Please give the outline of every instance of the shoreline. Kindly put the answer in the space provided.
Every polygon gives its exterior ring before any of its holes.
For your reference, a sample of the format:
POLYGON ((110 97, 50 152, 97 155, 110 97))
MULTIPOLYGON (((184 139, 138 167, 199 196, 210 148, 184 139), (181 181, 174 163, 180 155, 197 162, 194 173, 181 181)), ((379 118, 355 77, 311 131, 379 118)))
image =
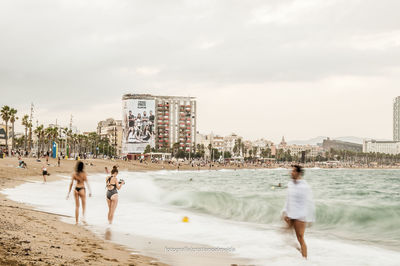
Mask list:
MULTIPOLYGON (((21 203, 10 200, 4 194, 0 192, 0 207, 2 214, 0 221, 0 265, 68 265, 72 264, 109 265, 167 265, 155 259, 141 254, 133 254, 130 250, 123 246, 101 238, 84 226, 78 226, 61 221, 61 217, 73 219, 75 217, 71 217, 38 210, 28 204, 21 203)), ((12 188, 24 183, 42 181, 41 170, 42 163, 36 162, 32 159, 25 160, 28 164, 28 169, 15 168, 18 162, 17 158, 0 159, 0 189, 12 188)), ((67 168, 72 173, 74 162, 63 161, 64 166, 60 167, 54 166, 47 166, 51 174, 48 178, 48 182, 62 179, 58 175, 69 175, 67 168)), ((57 163, 53 158, 48 161, 53 165, 57 163)), ((99 172, 93 169, 88 169, 90 173, 99 172)), ((113 164, 107 161, 108 168, 113 164)))
MULTIPOLYGON (((0 265, 8 265, 35 264, 39 265, 54 264, 126 265, 165 265, 169 263, 173 265, 187 265, 190 261, 190 265, 247 265, 252 263, 247 259, 237 258, 229 253, 218 254, 185 252, 160 252, 167 247, 190 247, 201 248, 206 246, 188 242, 181 242, 150 238, 132 235, 128 237, 117 233, 109 234, 91 229, 86 226, 77 226, 64 220, 75 217, 41 211, 30 205, 9 200, 4 194, 0 193, 0 207, 4 215, 0 220, 0 265)), ((28 169, 15 168, 18 163, 17 158, 0 159, 0 190, 11 188, 27 182, 35 182, 42 181, 41 168, 45 162, 38 162, 34 159, 23 159, 28 165, 28 169)), ((90 175, 104 173, 105 166, 111 169, 112 165, 118 164, 121 171, 128 171, 141 172, 167 170, 177 171, 176 165, 145 163, 140 163, 136 161, 115 161, 96 159, 83 160, 90 182, 90 175)), ((59 180, 72 174, 76 161, 72 160, 62 160, 59 168, 55 159, 49 159, 48 171, 52 174, 48 177, 48 182, 59 180)), ((181 164, 180 171, 229 170, 273 170, 277 168, 253 167, 213 167, 211 170, 208 166, 199 168, 181 164)), ((386 168, 313 168, 317 169, 390 170, 386 168)), ((64 193, 67 194, 67 186, 64 193)), ((72 208, 70 213, 74 214, 72 208)))
MULTIPOLYGON (((186 253, 175 253, 143 252, 150 247, 146 244, 150 242, 160 250, 164 247, 185 247, 190 246, 198 248, 208 248, 203 245, 158 239, 153 239, 136 236, 131 236, 137 241, 133 249, 127 245, 127 241, 117 241, 108 235, 95 232, 86 226, 77 226, 73 223, 68 223, 65 219, 74 219, 74 217, 39 210, 28 204, 8 200, 6 194, 0 193, 0 205, 3 215, 0 219, 0 265, 17 265, 32 264, 39 265, 58 264, 123 265, 168 265, 165 263, 173 263, 173 265, 205 265, 248 265, 250 261, 240 258, 234 258, 232 254, 186 253)), ((17 158, 0 159, 0 190, 12 188, 27 182, 42 182, 41 169, 45 162, 38 162, 34 159, 23 159, 28 165, 27 169, 16 168, 18 162, 17 158)), ((111 169, 113 165, 118 164, 121 171, 145 171, 176 170, 176 167, 170 165, 150 164, 143 164, 128 162, 90 159, 85 161, 85 169, 89 176, 93 174, 104 173, 104 167, 111 169)), ((49 159, 48 173, 52 174, 46 178, 48 182, 56 181, 72 174, 76 161, 72 160, 62 160, 59 168, 55 159, 49 159)), ((181 170, 193 170, 191 166, 181 167, 181 170)), ((210 170, 206 167, 202 170, 210 170)), ((67 195, 67 186, 65 190, 67 195)))

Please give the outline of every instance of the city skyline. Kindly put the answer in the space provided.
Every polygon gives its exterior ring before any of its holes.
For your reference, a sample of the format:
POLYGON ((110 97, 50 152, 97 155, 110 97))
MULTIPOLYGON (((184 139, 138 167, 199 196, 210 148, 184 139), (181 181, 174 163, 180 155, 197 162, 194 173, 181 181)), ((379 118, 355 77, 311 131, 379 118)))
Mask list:
MULTIPOLYGON (((372 1, 287 1, 255 1, 248 3, 221 1, 216 4, 211 1, 160 2, 138 1, 108 1, 84 2, 44 1, 34 4, 27 1, 1 1, 0 25, 14 25, 12 28, 3 26, 0 54, 1 105, 9 105, 19 110, 18 117, 29 113, 30 103, 35 102, 35 117, 43 124, 56 123, 69 124, 70 115, 74 115, 74 124, 83 131, 95 130, 98 121, 111 117, 118 119, 122 117, 120 99, 124 93, 194 96, 198 101, 198 131, 226 135, 234 132, 248 139, 269 138, 277 143, 283 135, 289 140, 306 139, 317 136, 355 136, 365 138, 392 139, 392 101, 398 95, 400 80, 400 31, 400 21, 396 19, 400 2, 387 0, 385 5, 372 1)), ((22 129, 17 121, 17 131, 22 129)))
MULTIPOLYGON (((205 129, 200 126, 198 132, 206 134, 211 133, 224 136, 234 133, 240 135, 245 139, 254 140, 264 138, 271 140, 275 143, 279 143, 283 135, 289 142, 305 141, 323 136, 334 138, 349 137, 356 137, 362 139, 375 139, 390 140, 392 139, 393 117, 389 116, 393 114, 393 105, 388 104, 391 110, 388 116, 382 118, 390 126, 383 129, 387 133, 380 136, 375 135, 371 136, 352 134, 344 129, 336 132, 343 132, 335 134, 337 135, 327 133, 325 134, 313 134, 314 131, 318 132, 316 128, 310 130, 311 134, 296 137, 291 131, 289 135, 284 133, 280 134, 268 134, 268 131, 257 134, 244 134, 243 128, 237 127, 232 127, 232 129, 220 127, 205 129)), ((35 128, 37 119, 39 119, 39 124, 49 125, 50 124, 56 124, 69 127, 71 114, 61 114, 61 119, 55 116, 56 113, 46 109, 42 110, 35 107, 33 123, 35 128), (45 117, 53 117, 53 119, 42 119, 45 117)), ((114 118, 112 119, 122 120, 122 115, 118 116, 118 111, 114 110, 115 116, 105 114, 98 115, 99 117, 88 123, 90 119, 81 119, 73 112, 73 126, 80 130, 81 132, 96 131, 97 123, 101 120, 108 118, 114 118), (94 124, 93 128, 90 124, 94 124)), ((18 115, 26 114, 30 114, 30 109, 22 108, 18 110, 18 115)), ((18 119, 15 124, 16 132, 22 132, 23 127, 20 125, 20 121, 18 119)), ((110 110, 110 106, 115 106, 112 108, 116 109, 117 105, 121 105, 119 100, 119 104, 110 104, 105 107, 105 109, 110 110)), ((99 114, 102 108, 95 107, 92 112, 99 114)), ((199 116, 198 120, 202 122, 201 115, 202 111, 198 110, 199 116)), ((85 118, 88 115, 83 112, 78 114, 85 118)), ((199 102, 197 102, 199 106, 203 105, 199 102)), ((326 131, 319 131, 320 132, 328 132, 326 131)))

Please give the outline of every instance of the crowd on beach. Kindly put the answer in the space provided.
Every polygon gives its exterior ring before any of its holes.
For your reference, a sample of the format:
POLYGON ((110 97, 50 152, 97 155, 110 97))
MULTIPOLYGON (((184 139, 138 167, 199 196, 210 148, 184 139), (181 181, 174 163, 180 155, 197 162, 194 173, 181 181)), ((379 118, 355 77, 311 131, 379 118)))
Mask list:
MULTIPOLYGON (((233 160, 229 159, 221 160, 213 160, 200 158, 184 159, 171 157, 173 158, 166 160, 158 158, 152 158, 145 155, 138 157, 137 162, 148 165, 148 164, 165 165, 172 166, 179 170, 184 166, 199 170, 202 169, 220 169, 227 168, 231 169, 264 168, 272 169, 277 168, 283 168, 290 169, 292 165, 301 162, 281 162, 273 161, 251 160, 233 160)), ((352 163, 336 160, 334 161, 320 162, 318 161, 302 163, 303 167, 308 168, 317 168, 332 169, 343 168, 362 169, 366 168, 381 169, 400 169, 400 164, 388 165, 373 163, 352 163)), ((74 160, 101 159, 114 161, 117 160, 129 161, 126 156, 97 155, 89 153, 75 153, 68 156, 65 153, 61 152, 56 156, 59 165, 61 160, 65 159, 74 160)), ((44 158, 48 164, 48 157, 53 157, 52 151, 46 151, 39 154, 33 153, 30 154, 22 150, 11 150, 10 153, 11 157, 18 157, 19 159, 18 167, 22 168, 26 168, 28 164, 20 158, 36 158, 39 163, 44 158)), ((7 157, 7 152, 4 150, 0 150, 0 159, 7 157)))

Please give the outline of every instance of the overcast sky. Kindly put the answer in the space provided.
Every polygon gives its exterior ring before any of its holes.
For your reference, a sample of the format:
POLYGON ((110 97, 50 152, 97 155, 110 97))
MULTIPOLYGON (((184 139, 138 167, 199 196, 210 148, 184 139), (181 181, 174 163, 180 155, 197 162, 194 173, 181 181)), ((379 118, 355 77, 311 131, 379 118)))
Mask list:
POLYGON ((64 0, 33 1, 29 0, 1 0, 0 7, 0 106, 7 104, 18 109, 20 115, 27 113, 31 102, 35 103, 35 119, 44 124, 55 123, 68 124, 70 115, 74 115, 74 124, 84 131, 95 130, 98 121, 110 117, 121 119, 121 98, 123 93, 147 93, 165 95, 196 96, 198 101, 198 130, 205 133, 212 131, 223 135, 235 132, 249 139, 264 137, 278 142, 283 134, 288 140, 309 138, 321 135, 334 137, 345 136, 392 138, 392 99, 400 94, 400 1, 352 0, 254 0, 250 1, 174 0, 144 1, 122 0, 64 0))

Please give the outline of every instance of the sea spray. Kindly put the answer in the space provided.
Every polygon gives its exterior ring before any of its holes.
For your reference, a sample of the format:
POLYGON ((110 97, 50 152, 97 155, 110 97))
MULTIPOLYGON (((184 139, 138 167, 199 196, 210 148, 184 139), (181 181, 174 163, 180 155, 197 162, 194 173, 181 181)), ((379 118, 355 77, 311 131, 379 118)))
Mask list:
MULTIPOLYGON (((127 183, 119 192, 119 202, 112 229, 116 233, 132 238, 131 242, 122 243, 143 252, 149 251, 135 246, 135 235, 170 240, 189 242, 210 246, 235 247, 235 253, 231 255, 249 258, 257 265, 299 265, 301 258, 296 249, 290 244, 295 242, 294 236, 290 236, 290 243, 282 232, 280 213, 286 197, 286 185, 289 178, 289 170, 267 170, 198 171, 126 172, 120 173, 127 183), (181 222, 184 216, 189 218, 189 223, 181 222)), ((312 187, 317 209, 317 222, 305 232, 310 255, 308 265, 397 265, 400 260, 400 233, 397 225, 399 218, 400 183, 398 178, 400 171, 386 170, 335 170, 307 169, 305 178, 312 187)), ((3 191, 10 199, 28 203, 42 210, 73 216, 74 210, 74 200, 65 201, 65 195, 69 179, 44 184, 28 183, 3 191)), ((105 198, 104 175, 89 175, 94 196, 87 201, 87 220, 89 228, 101 233, 107 228, 107 207, 105 198)))

